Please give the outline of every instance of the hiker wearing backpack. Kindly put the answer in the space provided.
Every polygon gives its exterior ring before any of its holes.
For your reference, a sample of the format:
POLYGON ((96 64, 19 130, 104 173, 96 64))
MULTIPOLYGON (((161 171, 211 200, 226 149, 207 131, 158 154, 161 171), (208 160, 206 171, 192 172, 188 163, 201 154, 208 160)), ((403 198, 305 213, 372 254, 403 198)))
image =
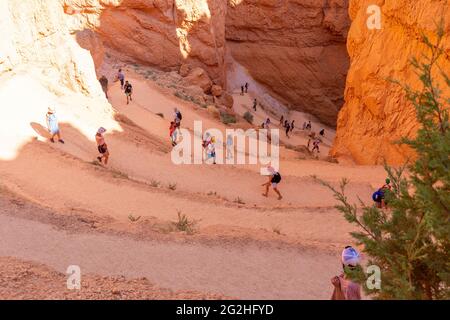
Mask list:
POLYGON ((169 135, 171 139, 172 146, 174 147, 178 144, 176 142, 177 140, 177 130, 176 125, 174 121, 173 120, 170 124, 169 133, 169 135))
POLYGON ((385 179, 386 184, 385 184, 375 192, 373 193, 372 198, 375 203, 376 207, 382 209, 387 207, 386 199, 385 201, 386 192, 390 192, 392 189, 390 182, 391 182, 389 178, 385 179))
POLYGON ((105 139, 103 135, 106 131, 106 129, 102 127, 100 127, 97 132, 95 137, 97 145, 97 148, 100 155, 100 156, 96 158, 102 164, 104 160, 104 165, 108 164, 109 157, 110 155, 107 144, 106 145, 105 139))
POLYGON ((182 115, 180 111, 176 108, 174 108, 174 121, 176 125, 176 128, 179 129, 181 125, 182 115))
POLYGON ((127 100, 127 106, 131 100, 132 102, 132 98, 133 88, 130 82, 128 81, 125 82, 124 90, 127 100))
POLYGON ((270 173, 269 177, 269 181, 261 185, 265 187, 265 191, 262 195, 265 197, 268 197, 268 193, 271 185, 273 189, 277 194, 278 196, 278 200, 281 200, 283 198, 279 190, 278 189, 278 185, 281 181, 281 177, 280 173, 276 171, 273 167, 269 166, 267 169, 270 173))

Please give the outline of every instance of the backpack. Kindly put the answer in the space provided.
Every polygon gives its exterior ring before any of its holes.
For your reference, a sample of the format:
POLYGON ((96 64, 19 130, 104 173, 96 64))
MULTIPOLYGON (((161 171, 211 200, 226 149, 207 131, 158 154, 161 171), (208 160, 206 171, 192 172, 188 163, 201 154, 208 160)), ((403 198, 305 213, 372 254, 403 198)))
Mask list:
POLYGON ((279 183, 281 180, 281 175, 277 172, 276 172, 273 177, 271 181, 273 183, 279 183))
POLYGON ((377 190, 377 191, 373 193, 372 198, 374 202, 381 202, 382 198, 383 198, 384 194, 381 190, 377 190))
POLYGON ((177 114, 177 118, 180 120, 182 120, 182 115, 180 111, 178 111, 177 114))

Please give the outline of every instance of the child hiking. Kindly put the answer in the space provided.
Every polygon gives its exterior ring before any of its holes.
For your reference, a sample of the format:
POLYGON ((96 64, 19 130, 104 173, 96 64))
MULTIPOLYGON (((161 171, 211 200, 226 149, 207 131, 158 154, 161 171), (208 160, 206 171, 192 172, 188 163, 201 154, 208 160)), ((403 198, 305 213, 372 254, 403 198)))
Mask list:
POLYGON ((268 197, 268 193, 271 185, 273 189, 277 194, 278 196, 278 200, 281 200, 283 198, 279 190, 278 189, 278 185, 281 181, 281 177, 280 173, 276 171, 273 167, 268 167, 267 169, 270 173, 269 177, 269 181, 261 185, 265 187, 265 191, 262 195, 265 197, 268 197))
POLYGON ((51 107, 49 107, 46 116, 46 121, 48 130, 51 135, 50 141, 55 144, 55 137, 57 137, 58 141, 63 144, 66 143, 62 140, 58 122, 58 120, 55 113, 55 109, 51 107))
POLYGON ((100 163, 103 163, 103 160, 105 165, 107 165, 109 158, 109 151, 103 135, 106 131, 106 129, 102 127, 98 129, 98 130, 95 137, 96 138, 97 148, 100 155, 97 159, 100 163))

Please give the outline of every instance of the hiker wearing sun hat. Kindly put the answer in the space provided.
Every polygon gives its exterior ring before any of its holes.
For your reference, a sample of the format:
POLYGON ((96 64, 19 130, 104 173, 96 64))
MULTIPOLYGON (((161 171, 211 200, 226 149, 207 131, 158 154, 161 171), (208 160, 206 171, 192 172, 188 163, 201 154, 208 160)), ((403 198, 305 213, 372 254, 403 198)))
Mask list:
POLYGON ((66 143, 62 140, 58 122, 55 109, 54 107, 49 107, 46 116, 46 121, 48 130, 51 135, 51 139, 50 140, 53 144, 55 141, 55 137, 57 137, 58 141, 63 144, 66 143))
POLYGON ((104 160, 104 164, 107 165, 109 157, 109 151, 103 135, 106 131, 106 129, 102 127, 100 127, 97 132, 96 137, 95 135, 98 151, 100 154, 99 158, 98 156, 97 158, 100 163, 103 163, 102 161, 104 160))
POLYGON ((360 263, 360 256, 357 250, 350 246, 346 246, 342 252, 341 256, 341 260, 343 268, 344 273, 338 276, 333 277, 331 281, 333 285, 334 289, 333 294, 331 300, 361 300, 361 288, 359 284, 350 280, 346 275, 346 271, 350 270, 354 270, 360 263))
POLYGON ((280 173, 275 170, 272 166, 268 166, 267 169, 269 173, 269 181, 261 185, 265 187, 265 191, 262 195, 265 197, 269 196, 268 195, 270 185, 271 186, 278 196, 278 200, 280 200, 283 198, 279 190, 278 189, 278 185, 281 181, 281 177, 280 173))

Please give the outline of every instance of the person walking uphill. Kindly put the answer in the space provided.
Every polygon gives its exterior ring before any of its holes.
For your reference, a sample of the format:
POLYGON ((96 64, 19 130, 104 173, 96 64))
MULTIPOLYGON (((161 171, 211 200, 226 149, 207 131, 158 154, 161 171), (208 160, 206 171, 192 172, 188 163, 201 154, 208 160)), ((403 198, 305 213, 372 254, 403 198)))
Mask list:
POLYGON ((350 280, 347 275, 348 272, 355 269, 359 265, 360 261, 360 256, 358 252, 351 246, 347 246, 343 251, 341 257, 342 264, 343 268, 343 272, 340 276, 335 276, 331 281, 334 289, 331 300, 361 300, 361 289, 360 285, 350 280))
POLYGON ((109 158, 110 154, 106 143, 103 135, 106 131, 106 129, 102 127, 100 128, 99 128, 95 136, 98 150, 100 154, 100 156, 96 159, 102 164, 104 159, 104 164, 107 165, 108 163, 109 158))
POLYGON ((120 82, 122 91, 124 89, 125 79, 125 77, 122 71, 122 69, 119 69, 117 76, 117 78, 120 82))
POLYGON ((133 88, 130 82, 128 81, 125 82, 124 91, 127 98, 127 106, 131 100, 132 101, 133 88))
POLYGON ((48 130, 51 135, 51 137, 50 141, 55 144, 55 137, 57 137, 58 141, 63 144, 66 143, 62 140, 58 122, 58 120, 55 113, 55 109, 51 107, 49 107, 46 116, 46 121, 48 130))
POLYGON ((171 139, 172 146, 175 147, 177 144, 177 129, 176 124, 173 120, 170 124, 169 133, 169 135, 171 139))
POLYGON ((278 197, 278 200, 281 200, 283 198, 279 190, 278 189, 278 185, 281 181, 281 177, 280 173, 276 171, 273 167, 269 167, 267 168, 270 174, 269 177, 269 181, 261 185, 265 187, 265 191, 262 195, 267 198, 270 186, 272 186, 273 190, 277 193, 278 197))

